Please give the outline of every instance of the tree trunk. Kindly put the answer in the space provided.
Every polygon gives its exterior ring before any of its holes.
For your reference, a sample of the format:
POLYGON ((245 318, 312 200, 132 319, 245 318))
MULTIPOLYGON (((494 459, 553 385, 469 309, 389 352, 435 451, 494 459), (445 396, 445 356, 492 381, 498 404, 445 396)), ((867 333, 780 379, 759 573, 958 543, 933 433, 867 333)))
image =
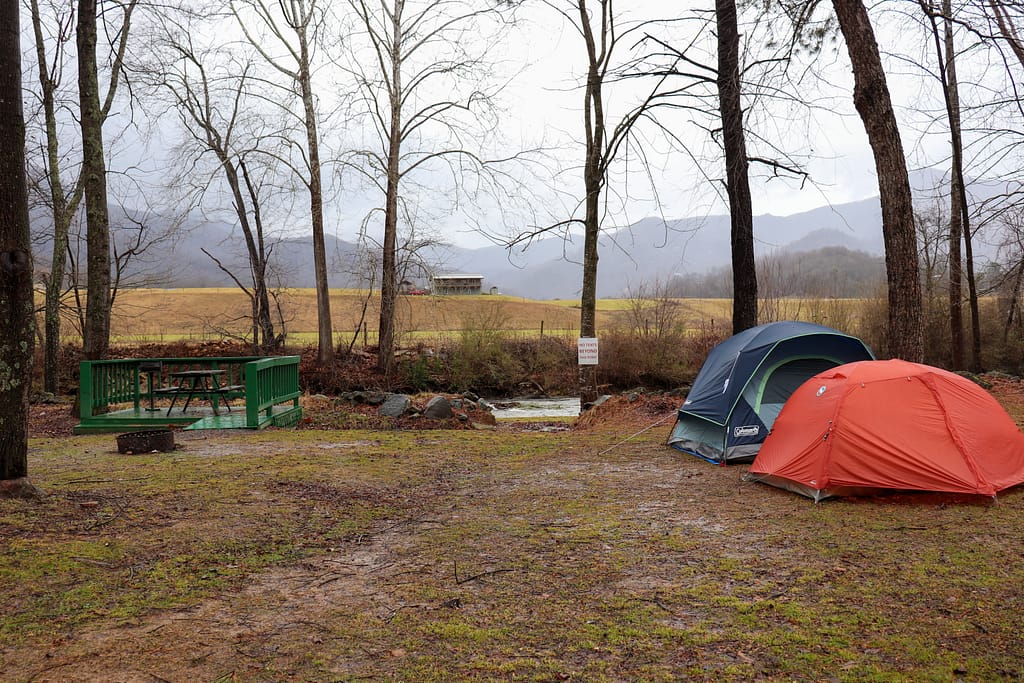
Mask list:
POLYGON ((1020 297, 1024 280, 1024 259, 1017 266, 1017 270, 1007 307, 1007 314, 1003 334, 1003 341, 1004 345, 1008 342, 1010 333, 1014 320, 1016 314, 1018 318, 1018 327, 1020 323, 1018 309, 1020 297))
POLYGON ((78 74, 80 109, 80 124, 83 150, 82 171, 86 210, 87 234, 87 292, 83 347, 85 358, 98 359, 105 356, 109 348, 111 271, 109 223, 102 127, 104 117, 100 106, 96 56, 96 0, 80 0, 76 36, 78 51, 78 74))
MULTIPOLYGON (((586 338, 596 338, 596 287, 597 283, 599 222, 598 214, 600 190, 600 182, 590 178, 586 183, 587 187, 582 289, 581 294, 581 309, 580 336, 586 338)), ((580 401, 582 410, 596 401, 599 395, 597 384, 597 365, 579 365, 580 401)))
POLYGON ((943 0, 944 41, 941 48, 938 43, 938 29, 934 22, 935 16, 930 3, 919 0, 922 8, 932 21, 950 130, 952 167, 951 172, 950 262, 950 289, 949 293, 952 359, 953 369, 961 369, 964 365, 964 350, 962 308, 962 282, 963 264, 961 260, 960 245, 961 237, 964 241, 969 304, 971 315, 972 342, 970 368, 974 372, 981 371, 981 346, 980 315, 973 259, 972 235, 963 164, 963 149, 960 106, 953 31, 952 8, 950 0, 943 0))
POLYGON ((324 227, 322 186, 318 136, 310 70, 310 59, 306 31, 304 26, 298 33, 300 49, 299 70, 299 83, 304 110, 304 120, 306 132, 310 175, 309 182, 310 206, 312 226, 314 266, 317 298, 318 330, 318 365, 323 366, 333 362, 335 355, 333 340, 333 328, 331 316, 324 227))
POLYGON ((61 354, 61 301, 66 263, 66 256, 68 245, 68 225, 62 216, 63 212, 55 208, 53 212, 55 229, 50 273, 46 281, 44 308, 44 369, 43 390, 55 395, 60 393, 59 373, 61 354))
MULTIPOLYGON (((55 395, 60 392, 59 375, 61 352, 61 302, 66 265, 69 223, 66 217, 65 209, 53 204, 54 229, 51 271, 46 281, 44 309, 44 377, 43 387, 45 391, 55 395)), ((57 195, 56 191, 51 187, 51 195, 57 195)))
POLYGON ((976 277, 974 267, 972 235, 969 222, 966 221, 967 212, 965 207, 964 237, 966 272, 968 288, 968 299, 971 316, 972 338, 971 358, 970 369, 974 372, 982 372, 981 351, 981 338, 979 300, 976 277))
MULTIPOLYGON (((585 205, 585 235, 583 259, 583 274, 581 296, 581 310, 580 337, 589 338, 596 338, 596 294, 598 263, 599 262, 598 241, 600 229, 599 216, 599 200, 603 176, 597 166, 596 154, 588 154, 585 171, 586 200, 585 205)), ((597 365, 579 365, 580 401, 582 410, 595 402, 599 395, 597 385, 597 365)))
POLYGON ((961 141, 959 101, 955 65, 955 52, 950 0, 943 0, 944 28, 944 47, 945 63, 945 74, 944 83, 947 111, 950 125, 952 153, 951 198, 949 241, 949 301, 951 340, 951 358, 952 370, 964 369, 964 350, 962 272, 963 268, 961 246, 963 235, 964 200, 965 196, 962 171, 962 145, 961 141))
POLYGON ((867 11, 862 0, 832 0, 847 47, 854 73, 854 104, 864 124, 874 157, 879 184, 888 286, 888 352, 890 356, 916 362, 923 361, 922 305, 912 199, 904 153, 876 41, 867 11))
POLYGON ((262 212, 258 190, 252 181, 244 160, 239 163, 252 206, 254 229, 250 228, 244 208, 240 211, 240 219, 246 238, 254 288, 253 296, 255 307, 253 322, 254 326, 254 341, 260 353, 269 353, 277 349, 278 342, 273 323, 267 281, 267 272, 268 264, 262 219, 262 212))
MULTIPOLYGON (((583 269, 581 301, 580 337, 596 337, 596 294, 598 263, 598 241, 600 233, 600 197, 605 177, 604 165, 605 157, 605 113, 603 107, 603 77, 600 69, 602 58, 591 25, 591 18, 584 0, 578 0, 581 24, 588 53, 588 77, 585 89, 584 116, 586 139, 584 172, 585 200, 583 269)), ((580 365, 579 371, 581 411, 598 399, 596 376, 597 365, 580 365)), ((610 10, 602 4, 602 17, 610 10)), ((602 54, 604 49, 602 34, 602 54)))
MULTIPOLYGON (((398 147, 393 147, 388 156, 388 175, 385 200, 385 219, 382 261, 381 298, 378 331, 378 349, 377 370, 388 376, 393 368, 395 344, 395 315, 397 299, 396 260, 397 209, 398 187, 398 147)), ((394 139, 397 126, 393 124, 391 144, 396 144, 394 139)))
POLYGON ((383 239, 381 294, 378 334, 378 349, 377 370, 388 376, 393 368, 394 357, 395 315, 397 296, 396 258, 398 203, 400 175, 402 85, 401 64, 402 14, 403 2, 397 0, 391 13, 392 31, 390 88, 389 92, 390 124, 387 157, 384 234, 383 239))
POLYGON ((739 71, 739 40, 735 0, 716 0, 716 14, 718 34, 718 73, 717 77, 726 165, 726 182, 730 208, 732 270, 733 284, 733 334, 757 325, 757 284, 753 237, 752 203, 749 186, 747 153, 745 145, 739 71))
POLYGON ((2 324, 0 335, 0 480, 8 480, 0 489, 1 495, 18 495, 24 488, 12 480, 22 480, 28 475, 27 448, 28 403, 35 341, 34 310, 27 188, 25 173, 25 128, 22 106, 19 4, 16 0, 0 0, 0 147, 4 151, 0 155, 0 320, 2 324))

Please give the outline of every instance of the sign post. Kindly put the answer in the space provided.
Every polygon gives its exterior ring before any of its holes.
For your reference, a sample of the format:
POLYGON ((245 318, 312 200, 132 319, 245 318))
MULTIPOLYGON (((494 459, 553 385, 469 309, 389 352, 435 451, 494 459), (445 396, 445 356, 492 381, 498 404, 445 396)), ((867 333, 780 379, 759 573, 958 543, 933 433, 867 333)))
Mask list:
POLYGON ((598 358, 599 348, 598 339, 589 337, 586 338, 582 337, 578 339, 578 365, 598 365, 598 358))

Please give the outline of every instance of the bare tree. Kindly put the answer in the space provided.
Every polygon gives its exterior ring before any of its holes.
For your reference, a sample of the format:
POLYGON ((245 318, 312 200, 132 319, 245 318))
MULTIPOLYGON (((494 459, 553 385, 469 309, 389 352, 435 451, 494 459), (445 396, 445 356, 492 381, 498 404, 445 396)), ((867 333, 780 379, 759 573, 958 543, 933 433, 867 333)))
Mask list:
POLYGON ((964 368, 963 305, 962 284, 964 266, 960 243, 966 239, 967 254, 966 265, 972 325, 972 339, 971 370, 980 370, 981 360, 980 320, 971 235, 971 224, 964 169, 964 154, 959 87, 956 68, 956 51, 954 41, 954 27, 951 0, 942 0, 941 12, 931 0, 917 0, 929 23, 938 65, 938 77, 941 84, 950 133, 951 167, 949 233, 949 311, 953 369, 964 368))
MULTIPOLYGON (((596 337, 596 296, 598 261, 598 240, 601 224, 601 194, 607 179, 607 169, 628 130, 621 124, 609 131, 604 105, 604 86, 612 61, 612 55, 617 42, 612 0, 597 0, 598 16, 592 16, 585 0, 575 2, 578 13, 578 28, 585 44, 587 59, 587 77, 584 92, 584 119, 586 146, 583 176, 585 193, 583 282, 581 296, 581 337, 596 337)), ((593 403, 598 397, 595 365, 580 365, 580 396, 581 406, 593 403)))
POLYGON ((3 331, 0 335, 0 496, 35 496, 40 494, 28 480, 28 415, 35 335, 32 272, 33 268, 30 242, 27 186, 25 172, 25 126, 22 107, 19 8, 18 0, 3 0, 0 4, 0 155, 0 318, 3 322, 3 331))
POLYGON ((45 281, 44 324, 44 390, 54 394, 59 393, 58 370, 60 355, 61 327, 61 302, 65 287, 69 228, 82 196, 83 186, 79 176, 72 180, 70 193, 66 190, 62 176, 63 169, 58 128, 58 95, 67 56, 66 47, 71 39, 74 13, 68 9, 52 7, 51 25, 44 27, 44 19, 38 0, 31 0, 30 8, 39 80, 39 99, 42 107, 45 147, 42 185, 46 185, 47 200, 53 216, 53 239, 50 271, 45 281), (50 28, 52 60, 48 57, 45 28, 50 28))
POLYGON ((988 0, 987 4, 998 28, 998 33, 1010 48, 1014 56, 1021 66, 1024 67, 1024 39, 1021 35, 1020 22, 1024 21, 1024 6, 1019 1, 993 0, 988 0))
POLYGON ((370 302, 377 287, 376 279, 379 272, 381 261, 379 250, 379 245, 373 245, 364 231, 360 236, 359 247, 345 259, 344 268, 348 275, 365 288, 362 298, 359 315, 352 330, 352 335, 346 348, 346 355, 351 355, 362 333, 365 347, 368 334, 368 324, 367 319, 370 302))
POLYGON ((248 266, 248 277, 246 281, 205 248, 202 249, 216 264, 242 291, 250 301, 251 340, 255 353, 272 353, 284 343, 284 321, 278 301, 270 286, 271 258, 274 244, 268 241, 263 217, 261 185, 254 180, 244 159, 234 160, 226 157, 222 165, 234 202, 235 211, 242 231, 246 249, 248 266), (240 184, 240 176, 244 184, 244 191, 240 184), (275 329, 275 317, 279 324, 275 329))
MULTIPOLYGON (((636 62, 626 66, 618 62, 618 51, 650 26, 652 22, 633 22, 621 26, 612 0, 545 0, 545 4, 559 14, 580 36, 584 50, 586 74, 582 88, 583 99, 582 124, 584 141, 582 218, 572 217, 562 224, 582 224, 584 235, 580 325, 580 337, 596 337, 596 297, 599 254, 598 243, 605 215, 609 179, 613 166, 626 149, 634 149, 642 161, 645 157, 641 147, 632 145, 635 125, 646 120, 663 131, 654 115, 656 109, 672 94, 665 86, 674 64, 654 75, 649 88, 645 88, 637 103, 620 116, 613 115, 606 97, 611 85, 632 69, 636 62)), ((585 409, 598 398, 596 365, 581 365, 579 369, 580 405, 585 409)))
MULTIPOLYGON (((1022 145, 1020 120, 1024 118, 1024 96, 1019 89, 1020 80, 1011 65, 1014 60, 1021 71, 1024 71, 1024 4, 1018 1, 979 0, 983 7, 985 16, 990 17, 996 28, 997 46, 1005 45, 1014 59, 1004 55, 1003 60, 1011 84, 1012 108, 1018 119, 1018 125, 1013 129, 1016 136, 1012 144, 1019 150, 1022 145)), ((1020 195, 1024 185, 1018 177, 1016 194, 997 213, 996 218, 1016 239, 1017 253, 1021 254, 1021 225, 1020 195)), ((1004 326, 1004 343, 1008 340, 1015 316, 1018 329, 1023 325, 1020 316, 1020 300, 1024 275, 1024 258, 1018 265, 1009 290, 1006 322, 1004 326)), ((1011 244, 1015 241, 1011 239, 1006 241, 1011 244)), ((969 237, 969 232, 965 232, 965 237, 969 237)))
POLYGON ((904 152, 872 24, 862 0, 832 0, 854 71, 854 104, 863 121, 874 156, 879 185, 888 283, 888 355, 918 362, 923 359, 922 304, 912 200, 904 152))
POLYGON ((373 148, 357 150, 349 167, 355 168, 383 193, 383 237, 381 241, 381 298, 378 332, 378 370, 386 375, 392 370, 395 341, 395 306, 397 301, 400 250, 399 240, 404 188, 416 175, 446 164, 454 183, 464 182, 468 176, 480 177, 492 163, 471 147, 483 120, 492 125, 492 95, 479 82, 486 70, 485 22, 501 19, 501 7, 458 0, 387 0, 376 4, 360 0, 347 1, 357 19, 358 32, 350 36, 355 48, 350 71, 358 86, 358 101, 370 117, 379 143, 373 148))
POLYGON ((1014 210, 1005 212, 1001 217, 1000 224, 1002 235, 1000 247, 1001 259, 1000 277, 994 278, 993 288, 999 295, 1004 308, 1004 316, 1002 340, 1004 345, 1009 344, 1011 332, 1015 326, 1018 331, 1018 347, 1024 338, 1019 332, 1024 329, 1024 318, 1022 318, 1022 296, 1024 296, 1024 208, 1018 207, 1014 210))
POLYGON ((92 359, 103 358, 109 345, 110 322, 109 294, 110 290, 109 222, 107 200, 106 174, 96 53, 98 8, 96 0, 81 0, 78 7, 76 35, 78 54, 78 73, 83 164, 82 173, 86 207, 88 257, 88 279, 85 324, 83 330, 83 350, 86 357, 92 359))
POLYGON ((111 272, 107 174, 103 138, 103 124, 110 110, 121 72, 133 13, 138 0, 129 0, 121 6, 122 18, 106 99, 101 103, 97 58, 97 0, 79 0, 76 33, 78 67, 79 109, 82 144, 82 180, 86 206, 88 275, 85 324, 83 331, 83 353, 88 358, 95 359, 105 356, 109 346, 111 301, 111 272))
POLYGON ((948 276, 947 270, 948 258, 946 251, 948 244, 948 232, 949 220, 941 204, 937 203, 928 209, 915 212, 915 223, 918 242, 923 285, 923 297, 926 302, 933 302, 938 298, 936 292, 941 283, 945 282, 948 276))
POLYGON ((1020 186, 1019 165, 1004 166, 1022 142, 1019 122, 1024 114, 1018 76, 1014 74, 1014 64, 1024 65, 1018 57, 1015 23, 1024 17, 1024 7, 1017 2, 993 2, 989 0, 917 0, 917 6, 928 36, 932 43, 934 70, 908 57, 898 57, 920 68, 938 81, 943 101, 944 124, 948 125, 950 144, 950 241, 949 320, 954 367, 980 370, 982 342, 978 279, 976 275, 975 245, 986 226, 998 224, 1001 213, 1015 204, 1013 185, 1020 186), (976 180, 984 182, 1002 178, 1009 191, 972 202, 968 194, 969 165, 976 180), (967 288, 966 298, 970 311, 971 345, 969 360, 965 361, 963 322, 964 280, 967 288), (966 66, 967 75, 962 84, 958 73, 958 62, 966 66), (971 69, 987 62, 982 73, 971 74, 971 69))
POLYGON ((737 22, 736 0, 715 0, 718 42, 718 59, 717 80, 722 126, 722 135, 725 153, 726 181, 730 210, 732 271, 733 275, 733 334, 757 325, 757 283, 754 247, 752 202, 748 174, 748 160, 744 134, 743 112, 741 104, 739 46, 740 41, 737 22))
POLYGON ((308 189, 317 298, 318 338, 317 364, 325 365, 334 361, 334 350, 324 226, 324 199, 320 153, 319 116, 313 84, 313 54, 323 36, 325 15, 317 0, 283 0, 270 4, 257 0, 231 0, 232 11, 248 41, 269 65, 285 78, 285 85, 278 90, 281 95, 289 100, 298 97, 302 113, 295 113, 305 139, 302 148, 303 166, 298 175, 308 189))
MULTIPOLYGON (((252 64, 224 49, 205 49, 197 46, 194 31, 165 15, 163 26, 154 37, 155 63, 146 66, 143 76, 148 83, 170 99, 181 124, 189 139, 182 164, 193 173, 199 169, 203 158, 211 154, 216 163, 210 175, 220 175, 225 182, 242 235, 247 257, 247 276, 240 276, 220 258, 202 249, 250 300, 252 341, 255 353, 271 353, 284 339, 275 331, 274 314, 268 282, 272 244, 268 242, 261 196, 263 184, 250 169, 253 159, 258 164, 275 158, 275 154, 260 147, 274 135, 264 135, 262 119, 245 115, 255 99, 251 90, 263 86, 251 76, 252 64)), ((195 175, 190 179, 200 202, 214 180, 200 173, 197 184, 195 175)))
MULTIPOLYGON (((953 176, 950 190, 951 200, 949 223, 949 297, 952 362, 953 369, 964 368, 964 351, 962 297, 963 260, 961 256, 961 243, 965 235, 970 241, 970 226, 964 172, 959 90, 956 72, 956 59, 951 2, 943 0, 944 32, 942 49, 936 48, 943 77, 944 94, 950 126, 953 176), (946 66, 942 69, 944 55, 946 66)), ((978 342, 973 345, 973 366, 980 367, 980 332, 978 318, 977 294, 974 283, 973 270, 973 258, 969 258, 968 272, 970 289, 973 293, 971 306, 973 323, 972 329, 978 342)), ((935 30, 936 40, 939 31, 935 30)))
POLYGON ((769 170, 768 180, 781 176, 807 177, 792 153, 783 150, 781 144, 748 122, 764 115, 766 121, 776 119, 780 114, 770 111, 774 104, 796 105, 810 111, 813 106, 803 88, 788 82, 787 71, 792 59, 792 45, 775 41, 770 14, 778 11, 774 5, 761 9, 741 31, 735 0, 715 0, 713 21, 707 20, 707 11, 694 11, 691 19, 698 27, 678 45, 654 40, 659 49, 644 57, 643 61, 656 64, 639 70, 651 74, 667 74, 673 77, 672 107, 690 113, 690 122, 721 147, 721 155, 708 160, 707 167, 724 166, 724 179, 715 182, 724 186, 729 211, 732 267, 733 333, 757 325, 759 288, 754 250, 753 213, 750 185, 750 167, 755 164, 769 170), (717 57, 716 64, 704 35, 712 33, 717 57), (666 58, 670 60, 669 66, 658 63, 666 58), (748 136, 754 145, 748 150, 748 136))
POLYGON ((630 287, 627 292, 624 316, 629 324, 631 334, 646 340, 678 339, 685 329, 682 306, 672 295, 668 284, 656 278, 653 282, 642 282, 635 287, 630 287))

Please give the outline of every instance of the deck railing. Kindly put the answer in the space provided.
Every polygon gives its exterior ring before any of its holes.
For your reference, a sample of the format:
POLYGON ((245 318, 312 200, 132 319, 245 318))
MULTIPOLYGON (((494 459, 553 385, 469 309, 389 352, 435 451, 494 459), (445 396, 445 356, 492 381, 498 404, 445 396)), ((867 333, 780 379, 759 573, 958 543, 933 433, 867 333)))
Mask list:
POLYGON ((297 408, 300 394, 299 383, 299 368, 298 357, 273 357, 253 361, 245 365, 246 407, 246 425, 258 426, 262 422, 273 418, 273 410, 276 405, 289 401, 297 408))
MULTIPOLYGON (((280 415, 283 403, 286 412, 302 414, 299 407, 299 356, 265 357, 248 357, 170 358, 151 358, 84 361, 80 363, 80 416, 83 424, 101 421, 110 411, 127 409, 130 403, 132 413, 142 413, 153 397, 150 392, 154 389, 145 378, 151 371, 157 396, 161 396, 159 388, 169 385, 171 373, 186 370, 212 369, 221 371, 217 384, 222 387, 230 387, 231 391, 210 397, 215 409, 218 399, 245 398, 246 427, 259 428, 280 415)), ((188 416, 181 415, 178 419, 187 421, 188 416)))
POLYGON ((106 412, 110 405, 132 403, 138 410, 141 400, 139 376, 139 362, 135 360, 113 360, 109 361, 83 361, 80 366, 80 384, 79 388, 80 406, 80 415, 83 419, 106 412))

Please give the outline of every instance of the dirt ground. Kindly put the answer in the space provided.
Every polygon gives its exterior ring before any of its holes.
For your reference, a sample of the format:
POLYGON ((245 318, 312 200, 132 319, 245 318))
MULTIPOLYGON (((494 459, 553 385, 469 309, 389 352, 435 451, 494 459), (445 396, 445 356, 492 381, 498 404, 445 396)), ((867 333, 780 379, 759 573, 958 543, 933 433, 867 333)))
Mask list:
MULTIPOLYGON (((1022 632, 1024 559, 1019 552, 1019 528, 1006 528, 988 503, 924 496, 818 505, 789 493, 740 480, 745 467, 714 467, 664 447, 678 398, 643 396, 617 398, 567 430, 565 421, 504 424, 472 436, 475 444, 499 452, 504 435, 518 435, 517 448, 460 466, 454 457, 426 483, 403 491, 405 514, 378 519, 371 532, 342 540, 294 563, 254 572, 232 588, 184 608, 161 609, 128 620, 100 619, 47 641, 0 647, 4 681, 546 680, 1023 680, 1022 632), (938 588, 925 576, 886 588, 909 562, 954 553, 958 543, 1018 543, 995 560, 981 596, 955 578, 938 588), (836 622, 837 600, 854 601, 864 585, 883 586, 866 611, 836 622), (911 645, 886 644, 883 639, 918 638, 935 646, 934 656, 899 654, 911 645), (976 535, 938 536, 984 517, 995 525, 976 535), (840 531, 858 514, 864 537, 853 542, 840 531), (522 434, 558 438, 556 450, 546 450, 522 434), (785 640, 795 633, 817 633, 820 641, 785 640), (906 610, 920 610, 921 620, 905 624, 906 610), (880 556, 883 541, 903 550, 880 556), (913 585, 935 589, 931 595, 909 591, 913 585), (826 676, 819 662, 841 664, 826 676)), ((30 427, 34 437, 64 437, 75 422, 64 405, 42 405, 33 410, 30 427)), ((238 443, 226 434, 180 434, 190 461, 226 457, 238 443)), ((372 432, 323 431, 303 444, 306 449, 358 450, 375 439, 372 432)), ((1024 413, 1024 384, 999 379, 992 389, 1019 421, 1024 413)), ((281 448, 279 439, 256 433, 245 446, 250 454, 281 448)), ((318 498, 329 507, 339 488, 309 486, 292 494, 318 498)), ((1024 510, 1024 494, 1013 490, 999 503, 1006 513, 1024 510)), ((447 453, 446 436, 422 433, 421 447, 447 453)), ((306 429, 322 422, 314 413, 306 429)))

